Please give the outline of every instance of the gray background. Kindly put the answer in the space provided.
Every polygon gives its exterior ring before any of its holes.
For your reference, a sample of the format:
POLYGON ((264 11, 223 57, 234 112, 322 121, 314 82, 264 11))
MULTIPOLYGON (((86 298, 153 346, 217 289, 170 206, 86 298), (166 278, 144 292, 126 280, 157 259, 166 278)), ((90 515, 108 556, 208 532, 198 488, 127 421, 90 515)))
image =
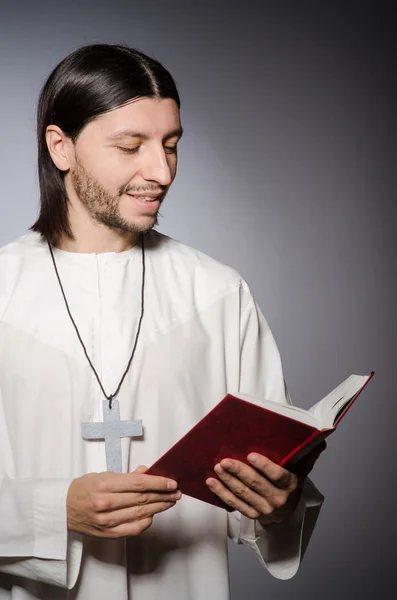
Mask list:
POLYGON ((82 44, 97 42, 128 43, 159 59, 175 76, 182 98, 182 116, 186 134, 180 146, 179 172, 163 211, 160 230, 237 268, 248 281, 278 341, 293 402, 307 408, 353 372, 363 374, 376 370, 376 377, 328 445, 312 477, 327 499, 299 574, 288 583, 270 578, 245 548, 230 546, 232 599, 313 599, 395 598, 397 590, 394 563, 397 529, 393 518, 396 492, 395 391, 396 289, 396 56, 394 2, 236 2, 142 1, 50 2, 40 0, 15 3, 0 1, 0 131, 1 204, 0 245, 25 231, 34 221, 38 203, 36 170, 34 113, 37 94, 46 76, 59 60, 82 44))

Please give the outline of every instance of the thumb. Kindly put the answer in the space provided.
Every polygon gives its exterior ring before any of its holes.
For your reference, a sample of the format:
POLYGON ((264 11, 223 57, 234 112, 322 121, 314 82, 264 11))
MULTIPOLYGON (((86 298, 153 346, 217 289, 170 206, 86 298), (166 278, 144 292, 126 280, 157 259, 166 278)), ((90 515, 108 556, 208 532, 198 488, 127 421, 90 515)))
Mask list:
POLYGON ((137 467, 134 471, 136 473, 143 473, 147 471, 148 467, 145 466, 145 465, 141 465, 137 467))

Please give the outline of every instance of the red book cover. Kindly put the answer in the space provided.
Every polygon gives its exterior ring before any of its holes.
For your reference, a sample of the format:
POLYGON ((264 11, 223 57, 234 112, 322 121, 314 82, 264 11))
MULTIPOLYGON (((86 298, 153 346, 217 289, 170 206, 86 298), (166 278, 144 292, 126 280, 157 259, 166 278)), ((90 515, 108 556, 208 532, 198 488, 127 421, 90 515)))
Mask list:
POLYGON ((182 493, 230 510, 204 483, 208 477, 218 477, 212 468, 221 460, 225 458, 237 459, 249 465, 246 456, 251 452, 256 452, 267 456, 274 462, 280 463, 291 451, 300 446, 310 437, 317 432, 315 428, 233 396, 229 394, 220 402, 200 421, 153 465, 149 469, 146 473, 168 477, 176 480, 182 493))
MULTIPOLYGON (((213 469, 217 463, 226 458, 236 459, 248 465, 247 456, 251 451, 264 455, 282 466, 294 463, 293 457, 299 458, 309 449, 332 432, 334 428, 321 430, 258 405, 228 394, 170 449, 150 467, 145 473, 172 478, 177 482, 182 493, 230 511, 232 510, 209 489, 204 482, 211 476, 219 479, 213 469)), ((367 383, 369 379, 364 386, 357 392, 349 404, 349 409, 367 383)), ((347 411, 346 408, 337 423, 347 411)))

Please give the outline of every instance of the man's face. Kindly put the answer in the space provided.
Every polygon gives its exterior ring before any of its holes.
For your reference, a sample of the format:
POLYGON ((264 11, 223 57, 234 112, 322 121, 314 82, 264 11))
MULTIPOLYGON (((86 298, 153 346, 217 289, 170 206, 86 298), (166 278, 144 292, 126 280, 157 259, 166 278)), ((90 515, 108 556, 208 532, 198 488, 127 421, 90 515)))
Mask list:
POLYGON ((88 123, 79 135, 75 145, 75 161, 66 178, 66 190, 70 185, 88 213, 93 219, 111 228, 116 228, 135 233, 147 231, 157 224, 157 215, 162 201, 176 174, 177 164, 176 145, 182 134, 178 107, 172 99, 160 99, 142 98, 131 102, 105 114, 88 123))

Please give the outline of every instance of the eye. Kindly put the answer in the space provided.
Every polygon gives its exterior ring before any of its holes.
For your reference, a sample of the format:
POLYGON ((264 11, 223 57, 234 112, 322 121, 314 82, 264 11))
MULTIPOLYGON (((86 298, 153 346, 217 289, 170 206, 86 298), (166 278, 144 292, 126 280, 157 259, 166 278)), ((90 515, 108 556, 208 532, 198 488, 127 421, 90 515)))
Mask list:
POLYGON ((139 151, 139 146, 137 147, 130 148, 122 147, 115 147, 119 150, 125 153, 131 153, 129 154, 135 153, 138 149, 139 151))
MULTIPOLYGON (((136 147, 131 148, 123 147, 115 147, 120 151, 125 153, 130 154, 136 153, 139 149, 141 147, 136 147)), ((176 154, 177 152, 177 146, 165 146, 164 148, 167 153, 170 154, 176 154)))
POLYGON ((177 146, 165 146, 165 149, 167 153, 172 154, 176 154, 177 152, 177 146))

